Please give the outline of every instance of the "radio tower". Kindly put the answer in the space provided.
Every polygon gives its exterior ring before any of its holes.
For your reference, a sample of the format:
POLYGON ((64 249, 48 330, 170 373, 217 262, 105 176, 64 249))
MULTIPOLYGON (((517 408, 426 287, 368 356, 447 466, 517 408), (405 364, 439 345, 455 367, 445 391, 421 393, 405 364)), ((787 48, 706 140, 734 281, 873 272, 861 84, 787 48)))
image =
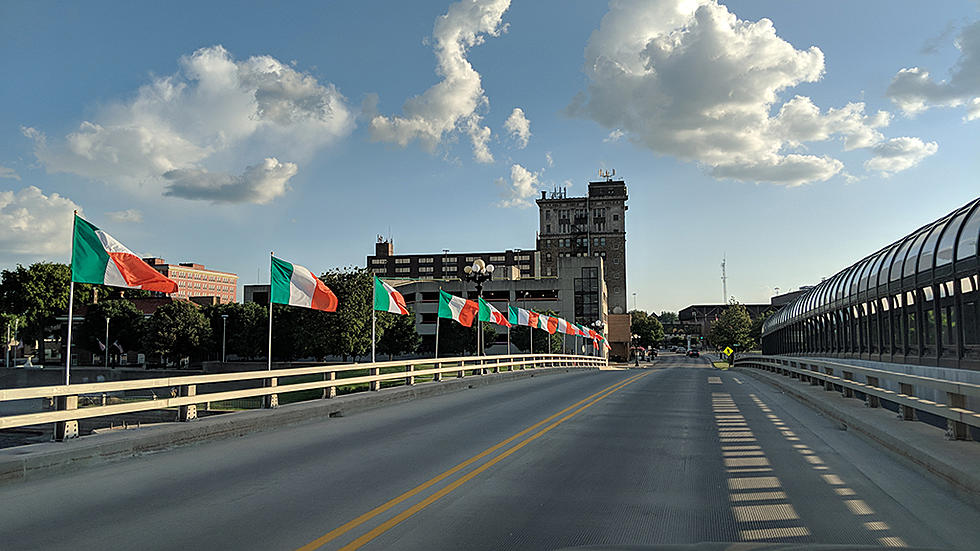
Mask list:
POLYGON ((723 283, 723 304, 727 304, 728 302, 727 286, 726 263, 726 255, 723 255, 723 259, 721 265, 721 270, 722 272, 721 279, 723 283))

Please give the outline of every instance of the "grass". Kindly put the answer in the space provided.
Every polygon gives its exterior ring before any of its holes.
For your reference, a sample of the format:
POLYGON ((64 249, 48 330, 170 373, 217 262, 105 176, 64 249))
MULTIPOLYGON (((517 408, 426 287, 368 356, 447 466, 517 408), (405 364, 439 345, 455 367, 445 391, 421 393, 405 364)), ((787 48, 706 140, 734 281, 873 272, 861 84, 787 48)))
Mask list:
POLYGON ((716 361, 712 362, 714 367, 720 369, 725 369, 726 371, 730 367, 727 361, 716 361))

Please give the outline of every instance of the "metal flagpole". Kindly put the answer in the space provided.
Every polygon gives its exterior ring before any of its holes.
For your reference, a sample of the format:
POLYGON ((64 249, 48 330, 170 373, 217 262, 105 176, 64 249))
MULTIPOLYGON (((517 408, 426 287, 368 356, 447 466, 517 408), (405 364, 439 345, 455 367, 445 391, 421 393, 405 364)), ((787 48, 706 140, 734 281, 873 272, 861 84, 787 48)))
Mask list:
POLYGON ((106 317, 106 329, 105 350, 106 354, 105 363, 106 369, 108 369, 109 363, 109 341, 108 343, 109 335, 109 324, 110 318, 106 317))
MULTIPOLYGON (((508 355, 511 355, 511 342, 510 335, 511 327, 512 326, 508 325, 507 330, 507 345, 508 355)), ((8 335, 9 333, 9 326, 8 328, 8 335)), ((9 337, 8 340, 9 342, 9 337)))
POLYGON ((268 354, 267 369, 271 372, 272 358, 272 326, 273 316, 272 312, 273 308, 273 290, 272 258, 274 256, 274 252, 270 252, 270 282, 269 301, 268 305, 269 311, 268 340, 268 354))
POLYGON ((73 302, 74 280, 70 284, 70 290, 68 314, 68 326, 67 343, 66 356, 65 379, 65 385, 70 385, 70 373, 71 351, 71 344, 73 313, 73 302))
POLYGON ((435 357, 437 360, 438 356, 439 333, 440 319, 437 312, 436 323, 436 327, 435 350, 435 357))
POLYGON ((373 286, 372 313, 372 348, 371 353, 372 363, 375 363, 376 343, 376 311, 375 306, 377 303, 377 276, 374 276, 373 286))
POLYGON ((530 354, 533 354, 533 332, 534 328, 529 323, 528 327, 529 327, 530 348, 530 354))

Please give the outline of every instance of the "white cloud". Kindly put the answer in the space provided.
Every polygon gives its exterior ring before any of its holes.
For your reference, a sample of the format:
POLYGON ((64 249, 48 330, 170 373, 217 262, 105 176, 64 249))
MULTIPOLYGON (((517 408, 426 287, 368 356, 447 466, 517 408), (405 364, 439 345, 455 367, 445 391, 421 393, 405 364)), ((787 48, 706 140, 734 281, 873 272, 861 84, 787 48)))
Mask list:
POLYGON ((296 165, 288 162, 284 163, 274 158, 266 158, 259 164, 247 167, 241 175, 237 176, 226 173, 212 173, 202 169, 177 169, 164 173, 163 177, 170 182, 164 195, 197 200, 209 200, 215 203, 240 203, 247 202, 259 204, 265 204, 284 194, 288 190, 287 182, 298 170, 296 165))
POLYGON ((274 155, 291 159, 308 159, 316 151, 349 134, 354 126, 354 115, 343 97, 332 84, 321 84, 311 75, 297 71, 269 56, 256 56, 237 62, 221 45, 201 49, 179 59, 180 70, 173 75, 153 78, 151 82, 139 88, 133 99, 113 104, 99 110, 93 120, 83 122, 63 140, 48 140, 41 131, 28 127, 22 129, 25 135, 34 141, 36 155, 49 172, 68 172, 137 193, 159 193, 168 182, 162 175, 172 171, 207 171, 206 164, 237 169, 251 159, 274 155))
POLYGON ((551 168, 554 164, 553 158, 551 153, 550 151, 545 153, 545 156, 547 167, 551 168))
POLYGON ((621 129, 617 128, 610 131, 607 137, 603 139, 603 142, 616 142, 620 140, 625 134, 621 129))
POLYGON ((4 178, 17 180, 21 179, 18 173, 13 169, 0 165, 0 179, 4 178))
POLYGON ((487 36, 496 37, 506 30, 506 25, 501 25, 502 16, 509 6, 511 0, 463 0, 450 6, 446 14, 437 18, 433 30, 434 49, 437 60, 436 72, 443 79, 422 94, 408 99, 403 106, 403 115, 386 116, 380 115, 372 117, 370 125, 372 140, 396 143, 404 147, 414 140, 419 140, 427 150, 433 151, 446 135, 456 132, 467 132, 473 144, 475 158, 481 162, 492 162, 492 157, 486 145, 491 129, 479 125, 481 118, 477 110, 490 104, 482 89, 481 76, 468 61, 466 54, 469 48, 482 44, 487 36))
POLYGON ((715 0, 668 1, 614 0, 585 49, 585 71, 590 81, 587 92, 579 94, 568 108, 571 114, 592 119, 611 131, 604 141, 613 142, 628 134, 632 141, 657 153, 699 163, 714 177, 790 185, 826 180, 843 170, 843 164, 835 158, 805 153, 805 143, 841 139, 844 151, 871 147, 884 138, 878 129, 887 126, 891 116, 885 111, 866 115, 864 104, 856 102, 823 111, 806 96, 797 96, 780 104, 780 95, 798 85, 820 81, 824 72, 824 55, 818 47, 799 50, 778 36, 770 20, 742 21, 715 0))
POLYGON ((111 219, 117 222, 124 223, 141 223, 143 220, 143 215, 141 211, 136 209, 127 209, 121 211, 107 212, 106 215, 111 219))
POLYGON ((865 162, 865 169, 881 172, 885 177, 915 166, 924 159, 936 153, 938 146, 936 142, 925 143, 918 138, 910 137, 898 137, 883 142, 872 148, 873 158, 865 162))
POLYGON ((67 198, 55 193, 46 196, 38 187, 29 186, 18 191, 0 191, 0 225, 4 230, 0 235, 0 259, 5 258, 22 260, 26 257, 50 259, 57 256, 67 255, 70 251, 73 217, 72 212, 81 209, 77 204, 67 198))
POLYGON ((949 80, 935 81, 927 70, 917 67, 903 68, 895 75, 886 92, 895 104, 907 115, 913 115, 933 107, 949 107, 966 106, 966 120, 980 119, 980 20, 964 28, 953 44, 960 50, 960 56, 953 68, 949 80))
POLYGON ((540 185, 539 178, 540 172, 531 172, 519 164, 513 164, 511 168, 510 182, 508 183, 505 178, 497 178, 496 184, 506 187, 505 198, 497 204, 501 207, 512 207, 525 208, 533 206, 533 198, 537 196, 540 185))
POLYGON ((530 122, 526 117, 524 111, 520 108, 515 108, 506 120, 504 124, 505 128, 515 140, 519 149, 523 149, 527 147, 531 135, 530 128, 530 122))

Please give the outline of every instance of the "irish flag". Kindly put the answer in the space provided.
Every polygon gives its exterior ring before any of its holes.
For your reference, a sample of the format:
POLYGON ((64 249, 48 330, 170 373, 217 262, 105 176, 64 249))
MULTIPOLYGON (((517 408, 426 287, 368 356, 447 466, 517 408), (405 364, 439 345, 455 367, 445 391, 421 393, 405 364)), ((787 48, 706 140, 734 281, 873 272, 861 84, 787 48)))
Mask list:
POLYGON ((485 321, 492 322, 496 324, 511 327, 511 324, 506 317, 497 310, 490 304, 479 297, 479 312, 478 317, 479 321, 485 321))
POLYGON ((71 269, 73 282, 96 284, 128 288, 136 288, 169 294, 177 291, 177 284, 144 262, 113 237, 76 215, 74 221, 71 269))
POLYGON ((409 314, 404 297, 390 285, 384 282, 375 276, 374 279, 374 309, 378 311, 383 311, 392 313, 405 315, 409 314))
POLYGON ((274 303, 305 307, 317 310, 333 312, 337 310, 338 300, 331 290, 308 269, 302 266, 290 263, 273 256, 271 260, 271 301, 274 303))
POLYGON ((538 314, 534 312, 521 308, 510 306, 508 308, 508 320, 511 325, 517 325, 533 327, 537 327, 538 321, 538 314))
POLYGON ((553 316, 549 316, 544 314, 538 314, 538 321, 537 328, 547 331, 551 334, 557 333, 558 328, 558 318, 553 316))
POLYGON ((464 326, 471 327, 474 320, 477 317, 479 309, 477 302, 457 297, 445 292, 440 289, 440 293, 438 317, 452 319, 464 326))

